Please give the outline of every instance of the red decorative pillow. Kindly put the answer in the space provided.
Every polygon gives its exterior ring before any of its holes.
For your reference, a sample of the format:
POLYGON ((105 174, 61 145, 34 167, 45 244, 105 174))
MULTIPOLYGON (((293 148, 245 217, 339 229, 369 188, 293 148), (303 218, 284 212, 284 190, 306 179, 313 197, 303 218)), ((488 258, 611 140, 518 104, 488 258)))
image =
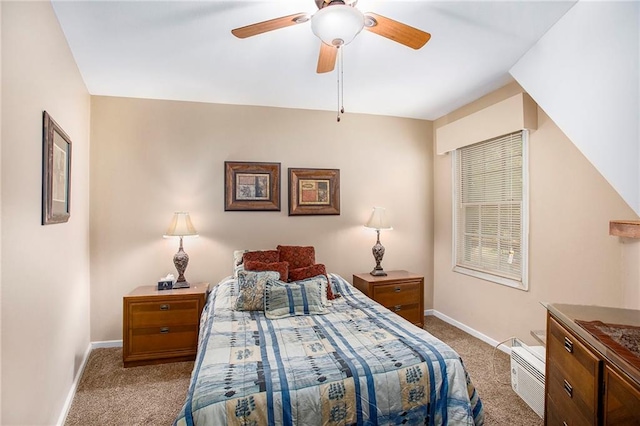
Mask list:
POLYGON ((289 269, 295 269, 311 266, 315 264, 315 250, 313 246, 286 246, 278 245, 277 249, 279 253, 279 261, 284 261, 289 263, 289 269))
POLYGON ((320 275, 325 275, 328 281, 327 284, 327 300, 333 300, 336 298, 332 291, 331 284, 330 280, 326 272, 325 265, 321 264, 315 264, 310 266, 301 268, 293 269, 289 270, 289 281, 297 281, 313 277, 320 275))
POLYGON ((266 263, 270 263, 279 262, 279 252, 276 250, 265 250, 263 251, 250 251, 243 254, 243 262, 246 266, 246 262, 251 261, 256 261, 266 263))
POLYGON ((287 262, 273 262, 269 263, 249 260, 245 262, 245 270, 252 271, 277 271, 280 275, 280 280, 286 282, 288 279, 288 266, 289 266, 287 262))

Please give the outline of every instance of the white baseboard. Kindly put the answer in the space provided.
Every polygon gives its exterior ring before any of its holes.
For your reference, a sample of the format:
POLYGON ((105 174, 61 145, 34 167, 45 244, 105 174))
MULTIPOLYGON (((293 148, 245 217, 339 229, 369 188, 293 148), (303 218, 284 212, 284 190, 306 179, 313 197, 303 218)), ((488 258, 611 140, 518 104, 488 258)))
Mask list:
POLYGON ((92 349, 92 346, 90 342, 84 354, 80 367, 76 373, 70 389, 57 422, 57 426, 62 426, 65 422, 72 403, 75 396, 79 381, 85 368, 87 361, 92 349))
POLYGON ((512 353, 511 352, 511 348, 501 343, 505 342, 499 342, 480 332, 448 316, 434 309, 425 310, 425 316, 432 315, 458 328, 490 345, 494 347, 498 346, 498 349, 508 354, 512 353))
POLYGON ((109 341, 103 341, 91 342, 91 347, 92 349, 101 348, 105 348, 122 347, 123 345, 123 341, 121 340, 111 340, 109 341))
POLYGON ((108 341, 90 342, 84 355, 80 367, 75 376, 72 384, 62 409, 56 425, 61 426, 65 424, 67 416, 76 393, 80 378, 81 378, 91 351, 97 348, 103 348, 122 347, 123 343, 122 340, 114 340, 108 341))

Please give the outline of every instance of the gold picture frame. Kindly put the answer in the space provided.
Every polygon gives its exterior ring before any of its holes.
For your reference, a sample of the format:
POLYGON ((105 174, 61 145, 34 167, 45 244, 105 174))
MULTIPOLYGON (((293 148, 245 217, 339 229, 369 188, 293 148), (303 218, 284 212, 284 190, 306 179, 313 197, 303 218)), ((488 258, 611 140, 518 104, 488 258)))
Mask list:
POLYGON ((45 110, 43 116, 43 166, 42 189, 42 225, 61 223, 67 222, 70 217, 71 165, 72 142, 69 137, 45 110))
POLYGON ((237 162, 225 161, 225 211, 280 211, 280 163, 252 162, 237 162))
POLYGON ((340 169, 335 169, 289 168, 289 216, 302 215, 340 215, 340 169))

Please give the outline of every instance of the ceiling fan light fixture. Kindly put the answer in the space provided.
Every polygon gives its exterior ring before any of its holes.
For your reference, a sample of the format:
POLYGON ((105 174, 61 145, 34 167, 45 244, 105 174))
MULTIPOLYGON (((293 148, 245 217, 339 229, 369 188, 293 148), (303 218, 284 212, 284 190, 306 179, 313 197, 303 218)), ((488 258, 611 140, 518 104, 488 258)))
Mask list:
POLYGON ((324 43, 330 46, 340 46, 348 44, 358 35, 365 25, 365 20, 364 16, 359 10, 347 5, 336 4, 327 6, 321 9, 312 16, 311 21, 311 27, 314 34, 324 43))
POLYGON ((306 14, 303 14, 305 15, 295 17, 293 20, 296 24, 299 24, 307 22, 311 19, 310 15, 306 14))
POLYGON ((373 17, 369 16, 365 16, 365 20, 364 23, 365 27, 370 28, 377 26, 378 24, 377 20, 373 17))

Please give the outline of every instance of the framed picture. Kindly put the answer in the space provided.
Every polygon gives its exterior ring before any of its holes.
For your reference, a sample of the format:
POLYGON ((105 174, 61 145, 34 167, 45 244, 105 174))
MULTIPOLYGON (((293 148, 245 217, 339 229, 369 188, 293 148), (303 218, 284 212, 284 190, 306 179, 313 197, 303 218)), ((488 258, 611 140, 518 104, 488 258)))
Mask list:
POLYGON ((340 215, 340 173, 339 169, 313 169, 289 168, 289 215, 340 215))
POLYGON ((248 162, 225 162, 225 211, 280 211, 280 163, 248 162))
POLYGON ((42 225, 67 222, 70 217, 70 185, 72 144, 69 137, 51 117, 45 110, 43 116, 43 153, 42 204, 42 225))

